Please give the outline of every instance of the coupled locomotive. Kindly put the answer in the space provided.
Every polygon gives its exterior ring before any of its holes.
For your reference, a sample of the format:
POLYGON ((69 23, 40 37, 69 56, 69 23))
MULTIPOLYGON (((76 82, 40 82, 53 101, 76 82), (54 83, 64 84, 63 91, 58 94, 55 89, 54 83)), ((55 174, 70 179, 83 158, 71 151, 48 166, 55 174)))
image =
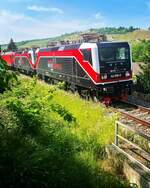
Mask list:
POLYGON ((74 91, 78 91, 82 95, 88 97, 90 96, 98 100, 103 100, 105 104, 110 104, 113 99, 126 99, 131 92, 132 84, 132 63, 130 45, 126 42, 83 42, 85 43, 72 44, 68 44, 46 48, 33 49, 26 51, 9 52, 1 55, 4 60, 11 66, 15 69, 26 72, 28 74, 36 74, 40 77, 47 81, 55 82, 60 81, 65 81, 66 87, 74 91))

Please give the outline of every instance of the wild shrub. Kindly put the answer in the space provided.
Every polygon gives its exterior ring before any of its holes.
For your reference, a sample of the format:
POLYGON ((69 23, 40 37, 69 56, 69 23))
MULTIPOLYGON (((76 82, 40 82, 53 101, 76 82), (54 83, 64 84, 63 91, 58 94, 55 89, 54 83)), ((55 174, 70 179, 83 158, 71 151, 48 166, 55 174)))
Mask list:
MULTIPOLYGON (((79 120, 79 116, 73 111, 69 109, 69 106, 65 105, 58 100, 54 102, 56 100, 55 96, 59 93, 55 87, 44 86, 41 84, 37 84, 36 79, 31 80, 27 79, 25 80, 19 80, 19 83, 10 91, 5 92, 3 95, 0 95, 0 173, 0 187, 12 187, 16 188, 25 187, 45 188, 49 187, 58 188, 66 188, 87 187, 91 188, 102 187, 114 188, 125 187, 124 183, 119 181, 118 179, 100 168, 97 158, 97 145, 94 149, 94 144, 107 142, 104 136, 101 140, 101 135, 105 131, 99 127, 94 131, 95 127, 89 126, 88 123, 86 128, 84 123, 81 127, 82 120, 79 120), (97 134, 98 130, 101 133, 97 134)), ((95 110, 92 115, 94 120, 98 114, 95 117, 95 110)), ((64 97, 69 103, 69 98, 64 97)), ((100 118, 104 115, 103 111, 100 118)), ((106 124, 111 122, 104 121, 106 124)), ((93 111, 89 107, 90 112, 93 111)), ((91 122, 91 118, 89 115, 89 119, 91 122)), ((78 106, 79 114, 80 110, 78 106)))
POLYGON ((137 45, 138 46, 134 48, 136 49, 135 52, 132 54, 134 54, 134 58, 141 61, 142 62, 143 62, 145 63, 141 65, 141 70, 142 70, 140 74, 138 76, 137 74, 137 79, 136 90, 144 93, 150 93, 150 41, 142 41, 141 43, 137 45))
POLYGON ((16 82, 17 78, 15 73, 9 70, 7 65, 5 61, 0 57, 0 91, 1 93, 8 89, 11 89, 15 82, 16 82))

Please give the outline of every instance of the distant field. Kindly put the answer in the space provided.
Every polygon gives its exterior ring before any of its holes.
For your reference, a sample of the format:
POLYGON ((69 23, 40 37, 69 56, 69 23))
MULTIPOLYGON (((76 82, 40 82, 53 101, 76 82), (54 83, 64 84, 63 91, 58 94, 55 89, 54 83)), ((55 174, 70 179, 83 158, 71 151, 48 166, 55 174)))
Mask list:
POLYGON ((140 30, 136 31, 124 34, 118 34, 108 35, 108 38, 113 40, 120 41, 127 41, 133 44, 134 43, 136 43, 140 41, 145 39, 146 40, 150 40, 150 31, 143 30, 140 30))
MULTIPOLYGON (((31 40, 19 42, 16 43, 19 49, 20 48, 29 48, 34 46, 43 47, 47 46, 48 42, 51 41, 56 41, 63 40, 67 41, 68 40, 70 41, 75 40, 79 40, 80 38, 80 34, 83 32, 74 32, 76 33, 66 34, 56 37, 43 39, 31 40)), ((124 34, 108 34, 107 36, 108 40, 113 41, 127 41, 133 44, 145 39, 146 40, 150 40, 150 30, 137 30, 133 32, 129 32, 124 34)), ((4 48, 6 48, 6 45, 1 46, 4 48)))

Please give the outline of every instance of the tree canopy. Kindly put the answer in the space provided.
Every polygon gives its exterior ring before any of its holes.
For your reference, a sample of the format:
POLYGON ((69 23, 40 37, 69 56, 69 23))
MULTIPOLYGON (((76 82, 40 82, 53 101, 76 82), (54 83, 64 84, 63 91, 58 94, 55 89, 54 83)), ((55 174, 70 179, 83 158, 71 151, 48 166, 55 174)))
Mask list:
POLYGON ((137 61, 141 61, 145 63, 141 65, 142 72, 137 76, 137 90, 138 90, 145 93, 150 93, 150 41, 142 41, 141 43, 136 45, 133 49, 133 59, 137 61))
POLYGON ((1 93, 8 89, 11 89, 12 86, 17 79, 16 74, 8 69, 8 67, 5 61, 0 57, 0 93, 1 93))
POLYGON ((12 38, 11 38, 7 48, 8 51, 16 51, 17 50, 17 46, 16 45, 12 38))

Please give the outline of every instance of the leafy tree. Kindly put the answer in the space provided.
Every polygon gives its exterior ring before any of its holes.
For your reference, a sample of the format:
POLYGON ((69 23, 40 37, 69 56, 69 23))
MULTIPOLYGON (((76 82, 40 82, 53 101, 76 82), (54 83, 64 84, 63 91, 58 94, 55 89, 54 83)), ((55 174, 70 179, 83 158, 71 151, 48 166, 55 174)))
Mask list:
POLYGON ((11 39, 9 43, 7 48, 8 50, 9 51, 16 51, 17 49, 17 47, 12 38, 11 39))
POLYGON ((145 64, 141 66, 142 71, 137 77, 137 89, 142 92, 146 93, 150 93, 150 41, 145 41, 141 51, 142 51, 142 53, 140 57, 143 61, 144 63, 145 64))
POLYGON ((116 28, 118 27, 107 27, 95 29, 93 28, 88 31, 93 32, 97 32, 103 34, 124 34, 130 32, 137 31, 135 30, 139 30, 141 29, 136 27, 130 26, 129 28, 121 26, 120 27, 116 28))
POLYGON ((17 79, 17 78, 14 72, 13 72, 9 70, 7 65, 5 61, 0 57, 0 93, 1 93, 8 89, 12 89, 11 88, 14 84, 17 79))
POLYGON ((132 51, 133 61, 136 62, 143 62, 143 54, 146 43, 146 42, 144 39, 142 42, 138 43, 133 46, 132 51))
POLYGON ((129 32, 133 32, 134 30, 133 26, 130 26, 129 28, 129 32))
POLYGON ((141 42, 134 45, 132 49, 132 54, 134 63, 135 62, 148 62, 149 51, 148 53, 148 51, 150 43, 150 40, 146 41, 147 40, 142 40, 141 42))

